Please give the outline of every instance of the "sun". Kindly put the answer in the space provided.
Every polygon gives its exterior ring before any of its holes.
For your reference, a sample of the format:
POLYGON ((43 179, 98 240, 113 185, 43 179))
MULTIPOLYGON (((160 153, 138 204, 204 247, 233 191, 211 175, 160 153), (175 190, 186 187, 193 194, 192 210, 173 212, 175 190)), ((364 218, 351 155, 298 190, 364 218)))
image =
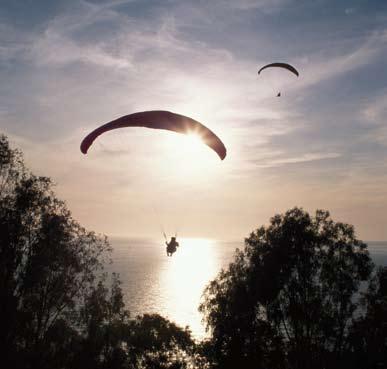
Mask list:
POLYGON ((204 143, 201 137, 195 132, 190 132, 187 134, 173 134, 166 136, 164 153, 167 159, 163 161, 163 172, 173 173, 173 180, 179 182, 200 180, 209 177, 215 165, 219 165, 219 159, 216 153, 204 143))
POLYGON ((180 152, 185 155, 188 155, 198 157, 196 156, 202 157, 206 156, 204 152, 204 151, 208 149, 205 145, 201 137, 197 133, 193 132, 189 132, 188 134, 182 136, 184 137, 180 140, 180 152))

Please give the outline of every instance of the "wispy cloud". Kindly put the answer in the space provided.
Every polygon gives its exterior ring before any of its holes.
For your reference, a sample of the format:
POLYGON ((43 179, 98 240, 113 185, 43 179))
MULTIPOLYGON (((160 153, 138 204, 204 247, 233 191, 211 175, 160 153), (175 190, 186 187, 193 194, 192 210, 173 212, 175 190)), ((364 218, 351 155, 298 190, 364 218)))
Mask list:
POLYGON ((242 0, 238 1, 228 0, 218 0, 218 4, 228 6, 234 9, 247 10, 261 9, 265 12, 271 12, 277 10, 281 8, 285 5, 290 3, 290 0, 242 0))
POLYGON ((369 101, 363 112, 364 116, 368 122, 373 123, 385 123, 386 118, 387 114, 387 91, 384 91, 381 95, 376 97, 371 100, 373 101, 369 101))
POLYGON ((49 29, 45 32, 44 36, 36 41, 32 48, 31 53, 37 63, 43 65, 47 64, 62 65, 78 62, 111 68, 130 68, 131 64, 129 58, 121 58, 108 51, 104 50, 104 45, 94 45, 90 46, 78 44, 72 40, 49 29))
POLYGON ((340 50, 333 50, 337 54, 332 56, 332 50, 320 52, 310 56, 306 61, 299 61, 302 77, 297 84, 294 84, 290 87, 297 88, 305 88, 329 79, 333 79, 364 66, 369 64, 376 59, 382 56, 386 50, 387 46, 386 30, 382 30, 374 33, 370 36, 353 50, 348 52, 340 52, 340 50))
POLYGON ((290 164, 296 164, 321 160, 332 159, 340 157, 340 154, 336 153, 307 153, 297 157, 287 157, 285 156, 281 158, 275 158, 263 161, 256 166, 264 168, 276 167, 285 165, 290 164))

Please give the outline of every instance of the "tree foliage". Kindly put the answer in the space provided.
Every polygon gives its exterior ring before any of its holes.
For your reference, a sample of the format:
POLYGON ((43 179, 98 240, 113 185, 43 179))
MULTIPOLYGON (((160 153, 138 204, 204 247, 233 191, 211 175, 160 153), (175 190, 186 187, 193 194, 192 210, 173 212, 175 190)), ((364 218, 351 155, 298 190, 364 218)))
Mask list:
POLYGON ((281 215, 274 216, 267 227, 262 226, 245 239, 245 251, 238 251, 234 262, 207 287, 204 301, 200 307, 212 336, 212 359, 215 367, 232 368, 239 364, 246 368, 270 367, 275 368, 340 368, 347 364, 350 341, 350 331, 360 313, 360 286, 370 278, 373 266, 365 244, 355 237, 354 228, 347 224, 333 221, 327 211, 317 211, 314 217, 299 208, 294 208, 281 215))
POLYGON ((51 189, 51 182, 48 178, 34 176, 26 170, 20 152, 11 149, 6 139, 3 135, 0 139, 0 181, 1 185, 0 206, 0 285, 2 295, 0 317, 3 331, 1 344, 10 360, 27 360, 34 365, 41 365, 44 356, 47 335, 61 318, 73 324, 78 301, 93 289, 97 273, 103 269, 103 256, 109 248, 107 240, 87 231, 72 218, 64 203, 56 198, 51 189))
POLYGON ((11 148, 6 137, 0 135, 0 338, 0 344, 3 354, 1 358, 2 367, 9 368, 143 368, 184 368, 191 364, 194 344, 189 331, 183 330, 158 315, 139 317, 130 321, 129 314, 125 309, 119 278, 114 273, 110 278, 104 270, 104 265, 109 259, 110 248, 107 239, 85 229, 73 219, 65 204, 55 196, 50 179, 33 175, 25 167, 21 153, 11 148))
POLYGON ((380 267, 370 282, 367 290, 363 295, 361 301, 362 308, 365 313, 356 319, 354 324, 351 328, 350 341, 350 355, 349 359, 352 359, 352 368, 373 368, 375 369, 387 367, 387 267, 380 267))

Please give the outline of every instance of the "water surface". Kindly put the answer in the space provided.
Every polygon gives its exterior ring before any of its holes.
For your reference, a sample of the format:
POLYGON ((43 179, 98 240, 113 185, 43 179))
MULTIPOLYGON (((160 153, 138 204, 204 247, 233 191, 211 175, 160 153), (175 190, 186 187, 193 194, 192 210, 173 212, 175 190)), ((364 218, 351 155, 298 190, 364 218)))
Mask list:
MULTIPOLYGON (((202 292, 210 280, 214 279, 221 269, 226 267, 232 260, 236 248, 243 248, 243 242, 223 242, 205 239, 179 239, 181 246, 171 258, 166 256, 165 246, 160 242, 149 240, 110 238, 113 251, 113 262, 112 269, 120 274, 126 305, 132 316, 147 313, 157 313, 172 320, 181 326, 189 325, 195 338, 203 338, 205 334, 204 326, 201 321, 202 317, 197 309, 201 300, 202 292)), ((376 265, 387 265, 387 242, 368 242, 370 254, 376 265)))

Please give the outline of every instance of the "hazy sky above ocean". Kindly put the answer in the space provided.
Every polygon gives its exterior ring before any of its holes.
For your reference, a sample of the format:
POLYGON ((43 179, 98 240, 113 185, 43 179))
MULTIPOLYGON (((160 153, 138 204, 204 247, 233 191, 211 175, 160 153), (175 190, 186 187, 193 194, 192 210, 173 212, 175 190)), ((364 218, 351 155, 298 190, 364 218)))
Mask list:
POLYGON ((88 228, 111 235, 156 237, 163 227, 170 233, 178 230, 183 236, 223 239, 242 239, 254 228, 267 222, 271 216, 296 205, 311 211, 321 208, 330 210, 334 219, 354 224, 360 238, 376 240, 387 239, 387 71, 387 2, 379 0, 263 0, 163 1, 1 0, 0 12, 0 130, 24 151, 27 162, 37 174, 50 176, 57 183, 56 192, 67 202, 75 217, 88 228), (190 116, 204 123, 220 136, 228 148, 228 155, 222 163, 207 147, 176 134, 137 129, 109 133, 97 141, 86 157, 79 152, 79 144, 84 135, 102 123, 132 112, 153 109, 169 110, 190 116), (299 79, 281 70, 272 70, 257 77, 258 67, 273 61, 288 61, 300 70, 299 79))

